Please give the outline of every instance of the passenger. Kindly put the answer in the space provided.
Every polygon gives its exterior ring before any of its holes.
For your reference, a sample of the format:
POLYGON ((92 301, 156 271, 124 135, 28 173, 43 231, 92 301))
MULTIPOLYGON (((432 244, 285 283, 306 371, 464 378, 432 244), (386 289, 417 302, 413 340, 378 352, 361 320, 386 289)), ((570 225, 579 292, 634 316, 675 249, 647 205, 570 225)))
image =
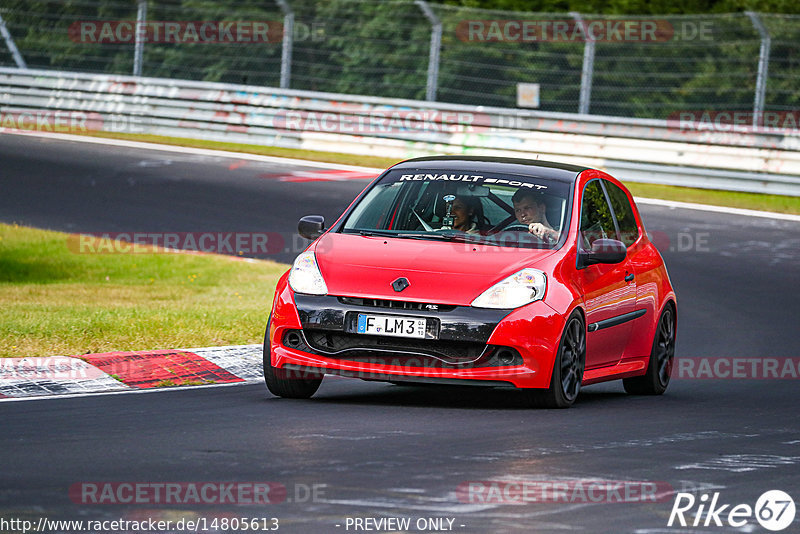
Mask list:
POLYGON ((484 229, 485 225, 482 206, 479 198, 466 195, 456 197, 452 204, 451 214, 454 218, 453 228, 470 234, 478 234, 484 229))
POLYGON ((514 213, 519 223, 527 226, 530 233, 547 243, 554 242, 558 240, 560 233, 547 221, 546 214, 546 206, 543 197, 538 193, 531 190, 520 189, 512 196, 512 201, 514 208, 514 213))

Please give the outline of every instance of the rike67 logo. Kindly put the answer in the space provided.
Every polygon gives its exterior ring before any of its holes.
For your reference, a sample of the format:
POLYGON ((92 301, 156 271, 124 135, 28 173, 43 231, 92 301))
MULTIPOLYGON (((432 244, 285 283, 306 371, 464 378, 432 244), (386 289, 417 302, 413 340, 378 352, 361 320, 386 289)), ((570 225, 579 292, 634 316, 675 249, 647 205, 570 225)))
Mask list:
POLYGON ((696 527, 727 526, 737 528, 745 527, 753 518, 764 528, 771 531, 780 531, 786 529, 795 519, 795 503, 790 495, 780 490, 771 490, 762 494, 757 500, 754 507, 744 503, 735 505, 719 503, 720 493, 716 492, 711 496, 703 493, 698 499, 694 494, 680 492, 676 496, 668 522, 668 527, 677 526, 686 527, 690 525, 696 527))

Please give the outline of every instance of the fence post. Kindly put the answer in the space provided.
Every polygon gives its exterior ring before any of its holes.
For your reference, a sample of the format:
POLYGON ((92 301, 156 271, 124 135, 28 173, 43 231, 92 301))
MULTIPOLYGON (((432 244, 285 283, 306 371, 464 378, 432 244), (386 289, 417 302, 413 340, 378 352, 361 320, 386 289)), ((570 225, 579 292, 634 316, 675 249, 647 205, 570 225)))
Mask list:
POLYGON ((431 9, 426 0, 415 0, 415 2, 421 9, 432 25, 427 76, 426 101, 435 101, 437 91, 439 67, 442 32, 442 25, 441 21, 431 9))
POLYGON ((280 82, 280 88, 284 89, 288 89, 290 85, 292 56, 294 27, 294 14, 287 0, 276 0, 284 15, 282 48, 280 82))
POLYGON ((758 32, 761 40, 760 46, 753 114, 753 126, 757 127, 762 124, 765 104, 765 96, 768 73, 768 69, 771 41, 768 31, 762 22, 757 13, 750 11, 745 12, 758 32))
POLYGON ((142 73, 144 42, 146 38, 147 3, 147 0, 138 0, 137 19, 135 35, 134 61, 133 72, 133 76, 140 77, 142 73))
POLYGON ((2 16, 0 14, 0 33, 4 39, 9 50, 18 68, 23 69, 27 69, 27 65, 15 44, 13 38, 7 28, 2 16))
POLYGON ((579 98, 578 114, 589 114, 593 76, 593 72, 595 52, 595 41, 584 22, 580 13, 576 12, 570 12, 570 14, 581 29, 585 41, 581 75, 581 84, 579 98))

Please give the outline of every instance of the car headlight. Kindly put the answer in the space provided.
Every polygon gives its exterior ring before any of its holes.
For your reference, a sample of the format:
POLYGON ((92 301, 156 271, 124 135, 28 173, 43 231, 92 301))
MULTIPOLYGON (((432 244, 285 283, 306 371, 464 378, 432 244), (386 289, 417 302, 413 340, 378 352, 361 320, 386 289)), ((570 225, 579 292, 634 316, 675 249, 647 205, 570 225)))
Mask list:
POLYGON ((327 294, 327 287, 319 269, 315 256, 313 252, 302 252, 295 260, 288 279, 289 284, 293 291, 300 293, 319 295, 323 295, 327 294))
POLYGON ((486 308, 516 308, 543 298, 546 287, 546 276, 542 271, 530 268, 525 268, 497 283, 477 297, 471 304, 473 307, 486 308))

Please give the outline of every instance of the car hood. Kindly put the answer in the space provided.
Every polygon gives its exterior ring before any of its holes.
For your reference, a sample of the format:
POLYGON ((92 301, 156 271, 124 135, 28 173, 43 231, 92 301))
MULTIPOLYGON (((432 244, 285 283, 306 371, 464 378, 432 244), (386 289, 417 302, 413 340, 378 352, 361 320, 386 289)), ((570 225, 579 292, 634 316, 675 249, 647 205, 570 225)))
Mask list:
POLYGON ((455 305, 468 305, 479 295, 495 283, 525 267, 542 267, 543 260, 553 255, 556 251, 505 247, 464 243, 391 238, 334 233, 328 233, 320 238, 313 248, 330 295, 374 298, 455 305), (392 282, 404 276, 411 284, 400 293, 393 289, 392 282))

